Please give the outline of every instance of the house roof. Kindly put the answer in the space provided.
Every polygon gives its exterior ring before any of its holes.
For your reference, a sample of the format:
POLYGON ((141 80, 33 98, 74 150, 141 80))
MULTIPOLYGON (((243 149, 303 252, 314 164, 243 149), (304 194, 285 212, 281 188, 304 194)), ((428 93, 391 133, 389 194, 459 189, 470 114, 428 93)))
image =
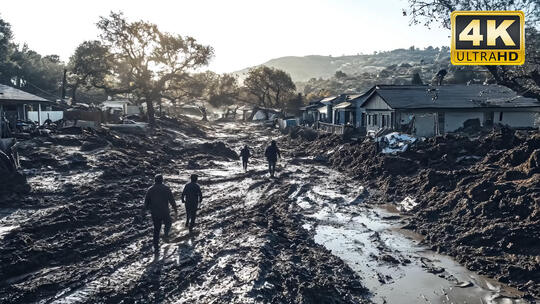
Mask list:
POLYGON ((299 109, 303 111, 308 110, 313 110, 318 108, 324 105, 319 102, 315 102, 317 103, 311 103, 308 105, 302 107, 299 109))
POLYGON ((17 102, 24 102, 28 103, 37 102, 51 102, 48 100, 43 98, 9 86, 0 84, 0 102, 7 102, 5 103, 12 102, 10 103, 17 102))
POLYGON ((327 104, 331 103, 334 99, 338 98, 340 96, 329 96, 331 97, 322 98, 324 99, 320 100, 320 103, 324 103, 327 104))
POLYGON ((440 108, 454 109, 477 108, 510 108, 533 107, 540 107, 540 102, 536 99, 524 97, 517 94, 509 88, 498 85, 485 85, 473 84, 471 85, 458 84, 454 85, 431 86, 425 85, 381 85, 376 87, 361 105, 364 106, 374 94, 378 94, 389 106, 395 109, 417 109, 440 108))
POLYGON ((334 106, 334 109, 344 109, 348 108, 352 106, 352 103, 350 102, 344 102, 340 103, 338 105, 334 106))

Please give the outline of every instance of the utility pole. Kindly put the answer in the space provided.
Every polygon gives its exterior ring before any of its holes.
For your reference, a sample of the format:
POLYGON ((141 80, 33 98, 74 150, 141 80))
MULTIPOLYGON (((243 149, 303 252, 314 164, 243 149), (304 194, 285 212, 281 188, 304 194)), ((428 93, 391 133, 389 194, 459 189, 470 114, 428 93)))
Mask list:
POLYGON ((64 68, 63 72, 63 76, 61 92, 61 100, 63 101, 65 98, 66 93, 67 77, 67 69, 64 68))

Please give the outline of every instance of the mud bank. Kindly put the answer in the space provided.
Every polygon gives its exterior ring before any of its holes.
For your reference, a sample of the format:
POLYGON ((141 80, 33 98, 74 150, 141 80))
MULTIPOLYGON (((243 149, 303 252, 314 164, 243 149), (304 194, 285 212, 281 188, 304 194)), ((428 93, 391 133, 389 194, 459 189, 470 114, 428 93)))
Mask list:
POLYGON ((296 147, 296 156, 313 155, 314 161, 325 163, 362 181, 372 190, 371 195, 381 203, 391 202, 401 207, 402 211, 411 215, 411 219, 405 227, 421 233, 433 250, 453 256, 469 269, 492 277, 526 292, 526 297, 540 297, 540 183, 540 137, 539 133, 519 133, 504 128, 470 137, 454 135, 447 135, 419 142, 406 152, 398 155, 378 154, 374 144, 370 142, 355 143, 342 141, 338 136, 323 134, 315 138, 310 131, 294 131, 284 143, 296 147))
POLYGON ((36 137, 23 142, 19 150, 24 173, 31 190, 28 194, 6 192, 0 198, 0 236, 2 243, 0 250, 0 302, 21 303, 313 303, 364 303, 366 294, 355 272, 331 252, 315 242, 310 234, 301 225, 300 215, 291 213, 286 198, 299 187, 289 182, 290 173, 283 172, 279 180, 267 178, 262 155, 270 136, 268 131, 237 124, 203 124, 193 121, 160 120, 159 127, 145 135, 131 135, 105 130, 100 131, 69 129, 44 137, 36 137), (171 241, 162 245, 159 259, 153 260, 151 244, 151 223, 149 216, 141 217, 142 199, 156 172, 161 172, 177 198, 192 172, 198 173, 205 197, 199 216, 199 224, 194 233, 188 233, 183 226, 184 214, 182 206, 173 226, 171 241), (246 143, 252 147, 255 158, 246 174, 242 171, 236 159, 239 148, 246 143))

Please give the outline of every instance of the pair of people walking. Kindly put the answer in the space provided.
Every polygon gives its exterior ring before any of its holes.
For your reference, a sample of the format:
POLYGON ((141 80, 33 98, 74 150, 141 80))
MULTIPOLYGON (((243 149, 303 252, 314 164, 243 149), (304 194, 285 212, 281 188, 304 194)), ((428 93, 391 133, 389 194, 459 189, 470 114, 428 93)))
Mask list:
MULTIPOLYGON (((145 197, 144 210, 150 210, 154 227, 153 236, 154 255, 159 255, 159 236, 163 225, 164 227, 164 238, 167 242, 172 223, 169 204, 173 209, 176 216, 178 212, 177 207, 174 197, 170 188, 163 184, 163 176, 159 174, 154 177, 154 185, 149 188, 145 197)), ((190 232, 194 228, 197 211, 203 198, 200 187, 197 183, 198 179, 198 175, 195 174, 191 175, 191 182, 185 185, 181 197, 186 209, 186 222, 185 226, 189 228, 190 232)))
MULTIPOLYGON (((271 177, 274 177, 276 168, 276 164, 279 156, 281 159, 281 154, 279 149, 275 140, 272 140, 271 144, 266 148, 265 153, 265 157, 267 158, 269 171, 271 177)), ((240 154, 242 161, 243 168, 246 172, 249 159, 251 155, 249 147, 247 145, 241 149, 240 154)))

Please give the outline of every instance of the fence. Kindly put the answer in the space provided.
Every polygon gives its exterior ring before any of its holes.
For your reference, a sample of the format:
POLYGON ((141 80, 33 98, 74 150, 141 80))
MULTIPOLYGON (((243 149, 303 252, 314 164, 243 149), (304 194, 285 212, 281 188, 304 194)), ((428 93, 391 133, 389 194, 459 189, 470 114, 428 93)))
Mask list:
POLYGON ((343 125, 337 125, 329 123, 318 122, 317 125, 317 129, 325 132, 332 133, 340 135, 344 134, 345 130, 345 126, 343 125))

